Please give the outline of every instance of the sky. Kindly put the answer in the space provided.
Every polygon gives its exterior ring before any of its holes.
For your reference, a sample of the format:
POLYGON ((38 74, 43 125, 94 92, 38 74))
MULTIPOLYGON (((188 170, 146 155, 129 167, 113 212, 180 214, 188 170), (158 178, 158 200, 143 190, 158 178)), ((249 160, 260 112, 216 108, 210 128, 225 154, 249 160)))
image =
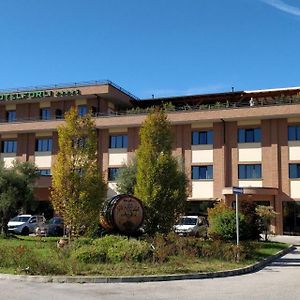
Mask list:
POLYGON ((231 86, 236 90, 246 90, 300 86, 300 0, 59 0, 0 0, 0 89, 109 79, 140 98, 162 97, 231 91, 231 86))

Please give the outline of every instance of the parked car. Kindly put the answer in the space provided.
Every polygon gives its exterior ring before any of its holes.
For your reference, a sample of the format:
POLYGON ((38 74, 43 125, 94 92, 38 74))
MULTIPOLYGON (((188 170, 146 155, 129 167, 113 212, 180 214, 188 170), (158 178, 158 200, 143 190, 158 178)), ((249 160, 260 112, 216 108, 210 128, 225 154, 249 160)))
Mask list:
POLYGON ((36 228, 42 224, 45 223, 46 219, 41 215, 29 215, 23 214, 25 215, 19 215, 11 219, 8 223, 8 231, 11 233, 17 234, 28 235, 35 232, 36 228))
POLYGON ((63 236, 64 232, 64 223, 62 218, 58 217, 54 217, 47 221, 47 222, 42 224, 36 228, 36 233, 43 236, 63 236))
POLYGON ((184 216, 180 217, 179 222, 174 226, 174 230, 178 235, 183 236, 189 236, 206 237, 207 235, 207 221, 205 217, 201 216, 184 216))

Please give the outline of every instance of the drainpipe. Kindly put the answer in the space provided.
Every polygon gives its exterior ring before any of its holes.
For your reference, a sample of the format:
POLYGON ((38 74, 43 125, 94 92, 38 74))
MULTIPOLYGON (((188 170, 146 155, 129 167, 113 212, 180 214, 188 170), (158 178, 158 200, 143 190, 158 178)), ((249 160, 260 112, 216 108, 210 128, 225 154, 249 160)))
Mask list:
POLYGON ((225 138, 226 130, 226 123, 224 119, 221 119, 221 120, 223 123, 223 142, 225 146, 226 140, 226 136, 225 138))
MULTIPOLYGON (((223 124, 223 138, 224 154, 224 168, 223 172, 224 180, 223 178, 224 182, 224 188, 227 184, 226 175, 227 170, 226 161, 226 155, 227 151, 226 146, 226 123, 224 119, 221 119, 221 120, 223 124)), ((226 198, 227 197, 223 198, 226 199, 226 198)))

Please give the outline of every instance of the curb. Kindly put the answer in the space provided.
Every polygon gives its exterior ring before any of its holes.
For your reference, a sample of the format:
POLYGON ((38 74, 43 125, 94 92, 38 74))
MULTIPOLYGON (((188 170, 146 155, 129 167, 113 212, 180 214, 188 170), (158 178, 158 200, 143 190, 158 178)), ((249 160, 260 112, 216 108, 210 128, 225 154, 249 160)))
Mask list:
POLYGON ((6 279, 24 281, 30 282, 47 283, 134 283, 147 282, 168 281, 181 280, 204 279, 208 279, 241 275, 256 272, 262 269, 271 262, 288 253, 295 249, 295 245, 291 245, 285 249, 280 251, 273 255, 261 261, 245 267, 243 268, 234 269, 229 271, 222 271, 206 273, 173 274, 169 275, 132 276, 108 277, 86 276, 52 276, 30 275, 20 275, 0 274, 0 279, 6 279))

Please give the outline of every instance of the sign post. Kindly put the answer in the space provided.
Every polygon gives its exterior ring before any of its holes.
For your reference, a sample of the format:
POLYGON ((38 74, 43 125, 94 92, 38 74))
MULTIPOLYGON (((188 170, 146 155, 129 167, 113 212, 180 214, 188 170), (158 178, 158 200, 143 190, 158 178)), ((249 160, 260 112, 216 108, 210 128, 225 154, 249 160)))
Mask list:
POLYGON ((235 200, 236 216, 236 243, 238 247, 239 245, 239 224, 238 209, 239 211, 238 206, 238 196, 239 194, 243 194, 244 192, 243 188, 237 187, 233 187, 233 194, 235 194, 235 200))

